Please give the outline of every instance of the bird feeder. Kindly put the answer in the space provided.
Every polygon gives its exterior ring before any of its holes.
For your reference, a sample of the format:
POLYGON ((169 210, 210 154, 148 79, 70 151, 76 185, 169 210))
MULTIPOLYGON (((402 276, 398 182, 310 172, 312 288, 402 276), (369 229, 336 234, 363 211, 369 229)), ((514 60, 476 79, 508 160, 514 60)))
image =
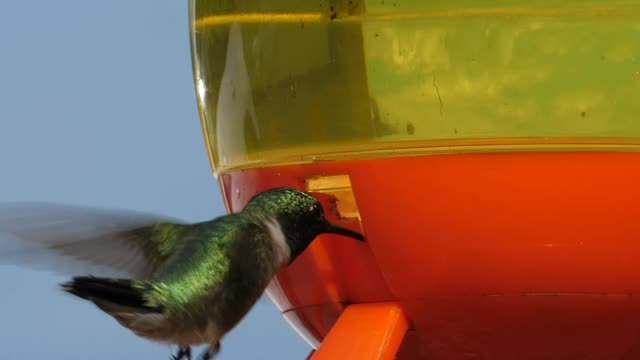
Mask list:
POLYGON ((191 34, 195 87, 207 149, 229 213, 239 211, 253 195, 269 188, 287 186, 310 192, 322 202, 330 220, 366 235, 365 245, 322 234, 293 264, 279 272, 266 291, 287 320, 316 350, 311 359, 640 359, 640 153, 640 53, 639 0, 554 1, 290 0, 190 0, 191 34))

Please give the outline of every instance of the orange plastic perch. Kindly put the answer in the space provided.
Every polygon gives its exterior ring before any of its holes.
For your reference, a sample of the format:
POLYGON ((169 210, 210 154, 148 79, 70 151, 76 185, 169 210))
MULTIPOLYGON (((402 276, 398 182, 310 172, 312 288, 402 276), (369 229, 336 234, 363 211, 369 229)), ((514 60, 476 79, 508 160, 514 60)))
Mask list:
POLYGON ((408 321, 399 304, 395 303, 380 303, 376 304, 361 304, 348 306, 338 319, 334 326, 328 334, 317 351, 311 355, 310 360, 328 360, 341 359, 364 360, 389 360, 394 359, 408 327, 408 321))

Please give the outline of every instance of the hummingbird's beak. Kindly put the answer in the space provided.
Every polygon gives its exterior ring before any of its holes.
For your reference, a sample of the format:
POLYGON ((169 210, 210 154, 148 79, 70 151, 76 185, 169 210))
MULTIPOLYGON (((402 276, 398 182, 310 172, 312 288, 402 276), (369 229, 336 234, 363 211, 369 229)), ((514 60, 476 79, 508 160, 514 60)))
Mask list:
POLYGON ((363 235, 359 233, 343 227, 336 225, 327 222, 327 227, 325 231, 327 233, 331 233, 346 236, 363 242, 366 240, 365 239, 363 235))

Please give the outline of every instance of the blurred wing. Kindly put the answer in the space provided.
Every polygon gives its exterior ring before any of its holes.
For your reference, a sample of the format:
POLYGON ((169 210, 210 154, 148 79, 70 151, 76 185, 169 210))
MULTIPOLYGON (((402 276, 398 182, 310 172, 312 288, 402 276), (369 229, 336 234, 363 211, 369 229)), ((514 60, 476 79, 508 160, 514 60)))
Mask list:
POLYGON ((187 224, 165 217, 131 211, 93 208, 69 205, 42 203, 14 203, 0 205, 0 263, 10 264, 72 275, 89 274, 108 276, 128 276, 141 279, 150 277, 173 251, 181 233, 188 228, 187 224))

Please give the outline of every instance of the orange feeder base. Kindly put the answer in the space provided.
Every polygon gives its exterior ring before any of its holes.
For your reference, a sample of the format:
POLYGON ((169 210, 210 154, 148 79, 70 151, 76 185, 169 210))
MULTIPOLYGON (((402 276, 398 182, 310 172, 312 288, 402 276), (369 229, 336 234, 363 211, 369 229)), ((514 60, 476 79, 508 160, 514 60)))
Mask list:
POLYGON ((365 360, 393 360, 408 328, 408 323, 399 304, 391 303, 383 303, 379 304, 367 304, 351 305, 346 308, 323 342, 321 347, 311 356, 310 360, 327 360, 342 359, 365 360))
MULTIPOLYGON (((267 291, 291 324, 312 344, 320 347, 312 359, 346 358, 369 359, 390 358, 408 326, 397 354, 398 359, 595 359, 640 359, 640 153, 557 152, 458 154, 323 162, 234 171, 221 176, 220 181, 230 211, 239 211, 254 194, 271 187, 288 186, 305 190, 306 179, 331 175, 348 175, 361 221, 330 219, 357 230, 363 230, 368 242, 363 244, 331 235, 321 236, 293 264, 279 273, 267 291), (360 356, 337 356, 356 353, 360 356)), ((327 210, 332 207, 326 196, 317 194, 327 210)))

